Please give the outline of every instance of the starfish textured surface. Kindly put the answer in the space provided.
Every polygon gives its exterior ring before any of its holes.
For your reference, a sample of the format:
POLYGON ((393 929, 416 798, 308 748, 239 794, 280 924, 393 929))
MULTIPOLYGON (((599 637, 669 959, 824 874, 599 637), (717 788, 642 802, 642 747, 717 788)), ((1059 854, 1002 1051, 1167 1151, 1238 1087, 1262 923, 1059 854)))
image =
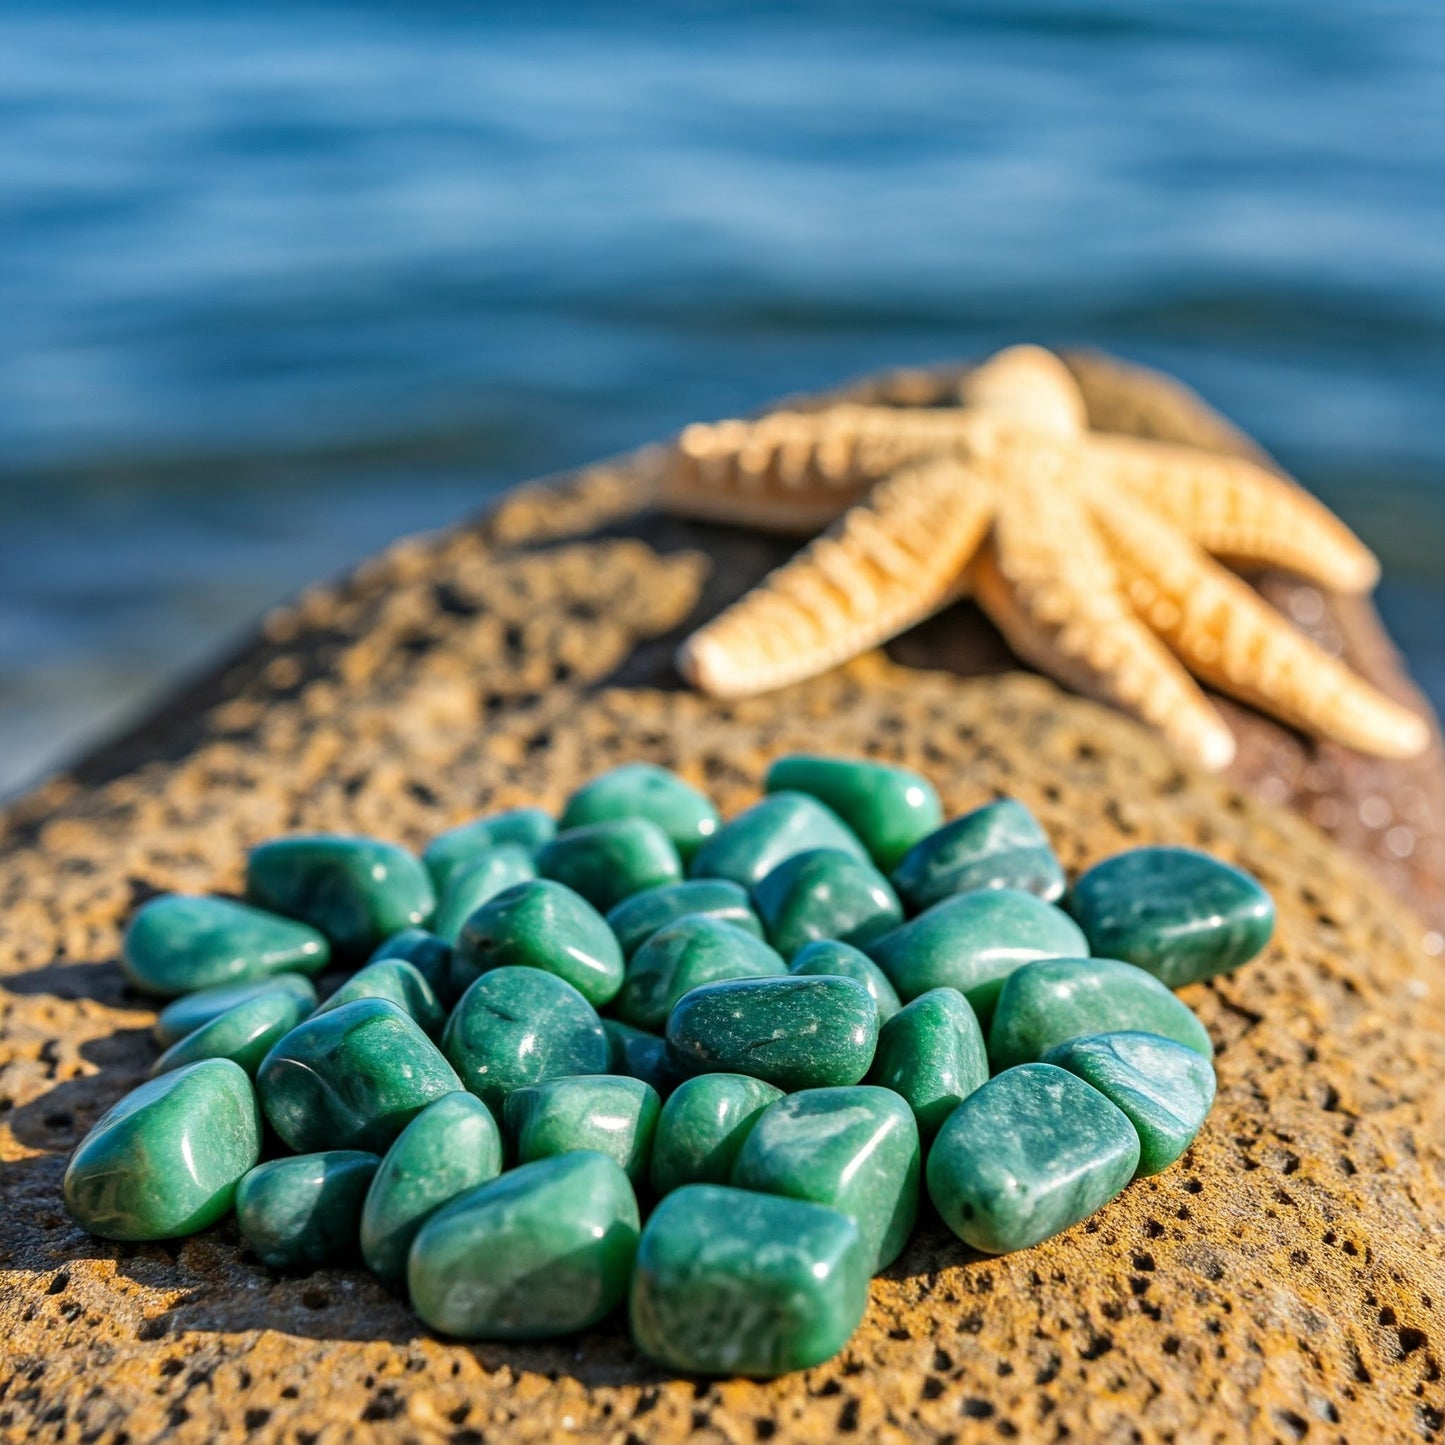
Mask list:
POLYGON ((1429 727, 1296 630, 1221 562, 1282 567, 1338 592, 1367 592, 1379 577, 1375 557, 1336 516, 1288 479, 1254 460, 1089 430, 1083 398, 1063 361, 1042 348, 1021 345, 999 353, 962 380, 959 407, 889 407, 852 404, 688 427, 661 472, 660 502, 673 512, 790 534, 822 533, 745 596, 686 640, 677 661, 687 679, 717 697, 742 697, 802 680, 888 639, 969 592, 1020 656, 1073 688, 1114 704, 1161 731, 1183 752, 1211 770, 1225 766, 1234 754, 1234 738, 1196 679, 1307 730, 1382 756, 1411 756, 1428 745, 1429 727))

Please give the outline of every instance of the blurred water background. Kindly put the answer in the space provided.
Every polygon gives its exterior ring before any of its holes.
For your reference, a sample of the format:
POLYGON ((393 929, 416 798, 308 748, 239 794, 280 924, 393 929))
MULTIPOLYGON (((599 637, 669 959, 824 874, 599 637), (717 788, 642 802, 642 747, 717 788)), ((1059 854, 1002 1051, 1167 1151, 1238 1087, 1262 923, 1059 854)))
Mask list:
POLYGON ((275 601, 402 533, 459 518, 500 486, 872 368, 970 354, 1016 339, 1098 344, 1174 370, 1248 428, 1350 520, 1387 560, 1386 615, 1439 703, 1445 698, 1445 11, 1438 0, 1172 3, 1136 0, 681 5, 201 4, 9 3, 0 10, 0 791, 17 787, 141 708, 275 601))

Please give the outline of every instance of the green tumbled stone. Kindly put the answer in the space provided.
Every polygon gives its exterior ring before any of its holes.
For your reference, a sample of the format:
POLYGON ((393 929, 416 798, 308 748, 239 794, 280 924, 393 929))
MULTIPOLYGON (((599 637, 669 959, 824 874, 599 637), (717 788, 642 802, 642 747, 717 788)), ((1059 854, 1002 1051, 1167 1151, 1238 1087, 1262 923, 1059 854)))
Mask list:
POLYGON ((689 869, 692 878, 725 878, 751 889, 786 859, 796 853, 821 848, 839 849, 867 862, 869 858, 861 842, 832 810, 804 793, 785 791, 772 793, 725 824, 696 854, 689 869))
POLYGON ((253 849, 247 858, 246 893, 249 902, 312 925, 327 937, 339 955, 353 958, 367 955, 386 938, 408 927, 426 925, 436 907, 436 895, 429 875, 418 859, 400 846, 371 838, 334 835, 302 835, 277 839, 253 849))
POLYGON ((347 1263, 357 1256, 359 1222, 365 1196, 381 1160, 374 1153, 339 1149, 282 1158, 255 1167, 240 1181, 236 1191, 237 1228, 246 1247, 268 1266, 278 1269, 308 1269, 347 1263))
POLYGON ((594 1150, 608 1156, 621 1166, 635 1185, 647 1177, 655 1131, 662 1104, 657 1091, 640 1079, 614 1075, 589 1075, 553 1079, 513 1091, 505 1102, 505 1125, 519 1164, 579 1150, 594 1150))
POLYGON ((518 1088, 563 1076, 606 1073, 608 1065, 608 1041, 597 1013, 578 990, 558 976, 535 968, 510 966, 490 970, 469 987, 450 1016, 443 1038, 443 1049, 465 1084, 500 1117, 506 1096, 518 1088))
POLYGON ((897 1093, 885 1088, 863 1087, 807 1089, 784 1097, 769 1107, 747 1135, 734 1164, 730 1183, 738 1187, 791 1197, 835 1208, 855 1221, 865 1242, 874 1274, 884 1269, 903 1251, 917 1217, 920 1169, 920 1135, 911 1109, 897 1093))
POLYGON ((926 1171, 928 1193, 945 1222, 965 1243, 985 1253, 999 1254, 1032 1246, 1088 1217, 1117 1195, 1132 1179, 1139 1156, 1139 1138, 1128 1118, 1095 1088, 1056 1066, 1033 1062, 999 1074, 966 1098, 945 1122, 929 1152, 926 1171))
POLYGON ((1042 957, 1081 956, 1087 952, 1087 942, 1070 916, 1031 894, 1011 889, 996 889, 949 898, 868 945, 866 951, 879 964, 905 1002, 938 987, 952 987, 964 994, 977 1014, 987 1020, 1005 980, 1017 968, 1042 957))
POLYGON ((177 998, 159 1013, 152 1032, 158 1044, 168 1047, 240 1004, 267 992, 278 991, 288 994, 301 1004, 303 1016, 314 1008, 317 1001, 316 989, 310 979, 301 974, 281 973, 256 981, 216 986, 177 998))
POLYGON ((556 822, 542 809, 525 807, 489 815, 446 831, 433 840, 423 852, 422 860, 432 878, 438 893, 444 892, 454 871, 479 856, 503 845, 518 845, 532 855, 556 834, 556 822))
POLYGON ((622 986, 625 964, 619 943, 599 912, 580 895, 561 883, 541 879, 519 884, 498 894, 469 917, 454 949, 452 983, 458 995, 483 974, 500 967, 525 967, 547 971, 567 981, 596 1007, 608 1003, 622 986))
POLYGON ((1088 938, 1090 952, 1127 961, 1147 970, 1173 989, 1238 968, 1258 954, 1272 938, 1276 909, 1268 893, 1248 874, 1200 851, 1177 847, 1144 847, 1121 853, 1094 866, 1076 881, 1067 904, 1088 938))
POLYGON ((428 1035, 439 1033, 446 1019, 446 1011, 419 970, 405 959, 389 958, 367 965, 351 977, 314 1011, 314 1016, 321 1016, 360 999, 377 998, 389 1000, 413 1018, 428 1035))
POLYGON ((454 1002, 456 995, 452 992, 450 980, 452 953, 451 945, 428 930, 413 928, 396 933, 380 944, 367 961, 368 964, 391 958, 399 958, 412 964, 422 975, 444 1005, 454 1002))
POLYGON ((705 841, 716 833, 720 820, 716 807, 702 792, 669 770, 650 763, 640 762, 622 765, 590 781, 575 792, 565 806, 559 826, 564 830, 625 817, 642 817, 656 824, 669 836, 685 864, 705 841))
POLYGON ((838 1211, 798 1200, 699 1183, 670 1192, 652 1213, 639 1245, 630 1296, 632 1339, 643 1353, 665 1368, 699 1374, 767 1378, 825 1363, 844 1346, 861 1321, 868 1299, 871 1257, 855 1223, 838 1211))
POLYGON ((930 1140, 956 1106, 989 1078, 989 1065, 983 1033, 976 1016, 965 997, 955 989, 945 987, 928 991, 908 1004, 882 1026, 868 1082, 898 1092, 913 1110, 923 1139, 930 1140))
POLYGON ((995 1071, 1042 1059, 1049 1049, 1072 1038, 1118 1031, 1139 1031, 1157 1034, 1187 1046, 1209 1060, 1214 1050, 1205 1027, 1187 1006, 1154 977, 1131 964, 1103 958, 1044 959, 1025 965, 1009 977, 1002 991, 988 1032, 988 1053, 995 1071))
POLYGON ((256 1084, 266 1116, 280 1138, 295 1152, 314 1152, 330 1146, 382 1153, 409 1122, 432 1101, 463 1087, 456 1073, 413 1018, 388 999, 363 998, 306 1020, 281 1039, 259 1066, 256 1084))
POLYGON ((909 769, 868 760, 796 754, 777 759, 768 770, 765 786, 768 793, 789 790, 813 796, 828 806, 856 834, 880 869, 891 870, 914 844, 940 826, 943 816, 939 798, 930 781, 909 769))
POLYGON ((405 1281, 408 1252, 417 1232, 436 1211, 464 1193, 497 1177, 503 1168, 503 1139, 493 1115, 481 1100, 466 1092, 455 1092, 437 1100, 417 1115, 392 1144, 370 1184, 360 1218, 359 1233, 361 1252, 367 1266, 389 1284, 400 1285, 405 1281))
POLYGON ((763 1079, 787 1091, 823 1086, 856 1084, 866 1073, 874 1056, 879 1029, 878 1010, 866 988, 851 977, 789 976, 725 980, 694 988, 679 1001, 669 1017, 666 1032, 670 1056, 681 1072, 736 1072, 763 1079))
POLYGON ((897 927, 903 920, 902 907, 886 879, 871 864, 860 861, 850 853, 824 848, 797 853, 785 860, 754 887, 753 899, 770 941, 786 959, 817 939, 834 939, 862 946, 897 927))
POLYGON ((653 1191, 659 1196, 687 1184, 705 1183, 724 1184, 729 1181, 736 1156, 756 1121, 773 1102, 784 1097, 783 1092, 765 1081, 741 1074, 711 1073, 696 1076, 680 1084, 664 1105, 654 1138, 650 1175, 653 1191))
POLYGON ((625 979, 614 1005, 619 1017, 639 1028, 662 1029, 676 1003, 690 990, 702 984, 731 979, 786 974, 786 965, 780 955, 760 938, 728 922, 704 916, 687 916, 657 931, 641 946, 628 965, 625 979))
POLYGON ((150 900, 137 911, 127 929, 121 951, 121 968, 130 981, 146 992, 168 997, 223 985, 261 981, 282 972, 316 973, 326 966, 331 953, 326 938, 308 925, 222 897, 167 894, 150 900))
POLYGON ((626 1174, 613 1160, 593 1151, 579 1151, 525 1164, 452 1201, 426 1221, 410 1246, 407 1276, 412 1305, 425 1324, 445 1334, 470 1339, 540 1339, 573 1333, 597 1323, 624 1300, 637 1248, 640 1219, 636 1200, 626 1174))
POLYGON ((633 895, 612 908, 605 917, 628 959, 659 929, 685 916, 703 915, 731 923, 760 938, 763 934, 762 924, 753 910, 747 891, 737 884, 721 879, 696 879, 652 888, 633 895))
POLYGON ((568 885, 603 913, 636 892, 681 880, 682 866, 675 846, 663 830, 645 818, 629 817, 579 827, 560 833, 539 851, 536 859, 539 875, 568 885))
POLYGON ((505 889, 535 878, 536 870, 531 853, 516 844, 506 844, 497 847, 460 866, 452 872, 431 923, 431 930, 447 943, 455 944, 466 921, 476 910, 505 889))
POLYGON ((793 956, 789 969, 791 974, 810 976, 825 975, 851 977, 863 985, 873 998, 879 1014, 880 1024, 885 1023, 898 1012, 901 1004, 894 987, 882 970, 864 953, 853 945, 833 939, 820 939, 806 945, 793 956))
POLYGON ((624 1075, 647 1082, 665 1099, 677 1085, 679 1078, 668 1055, 665 1039, 660 1035, 634 1027, 614 1019, 604 1018, 602 1022, 609 1048, 608 1073, 624 1075))
POLYGON ((181 1038, 158 1058, 150 1070, 153 1077, 204 1059, 225 1058, 237 1063, 250 1075, 254 1075, 262 1060, 273 1045, 311 1012, 311 1001, 285 989, 267 989, 241 1002, 181 1038))
POLYGON ((1025 806, 1006 797, 951 821, 914 845, 895 868, 891 879, 901 898, 913 909, 922 910, 950 896, 975 890, 1004 887, 1029 892, 1052 902, 1063 895, 1067 880, 1045 832, 1025 806))
POLYGON ((1214 1100, 1216 1081, 1212 1065, 1192 1049, 1154 1034, 1124 1031, 1075 1039, 1049 1049, 1044 1060, 1065 1069, 1097 1088, 1132 1121, 1142 1146, 1137 1171, 1140 1176, 1156 1174, 1177 1160, 1193 1141, 1205 1121, 1214 1100))
POLYGON ((231 1209, 237 1183, 260 1157, 261 1125, 252 1083, 242 1068, 228 1060, 213 1058, 165 1074, 128 1093, 99 1119, 74 1151, 64 1175, 63 1192, 67 1212, 82 1229, 103 1238, 134 1241, 172 1238, 194 1233, 218 1221, 231 1209))

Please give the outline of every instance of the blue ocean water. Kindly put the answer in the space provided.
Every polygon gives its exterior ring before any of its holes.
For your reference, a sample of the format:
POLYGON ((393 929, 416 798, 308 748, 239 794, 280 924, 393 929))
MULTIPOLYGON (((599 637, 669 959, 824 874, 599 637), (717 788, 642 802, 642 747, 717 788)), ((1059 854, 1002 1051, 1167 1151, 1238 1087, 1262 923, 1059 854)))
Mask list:
POLYGON ((957 356, 1016 339, 1103 345, 1177 372, 1252 431, 1345 515, 1386 558, 1385 610, 1438 701, 1445 691, 1445 11, 1436 0, 1174 3, 1149 0, 634 5, 82 4, 9 2, 0 13, 0 787, 15 787, 135 711, 276 600, 403 532, 447 523, 505 484, 874 367, 957 356))

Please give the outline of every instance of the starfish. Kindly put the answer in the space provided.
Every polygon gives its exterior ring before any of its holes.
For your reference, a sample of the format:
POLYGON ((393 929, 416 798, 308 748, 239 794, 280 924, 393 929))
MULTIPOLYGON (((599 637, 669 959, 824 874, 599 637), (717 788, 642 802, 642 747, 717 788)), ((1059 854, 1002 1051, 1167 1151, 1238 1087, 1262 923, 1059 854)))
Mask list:
POLYGON ((887 640, 967 593, 972 595, 1020 657, 1077 690, 1112 704, 1159 730, 1182 752, 1213 771, 1234 757, 1235 739, 1196 678, 1305 730, 1381 756, 1410 757, 1428 745, 1428 726, 1297 631, 1240 577, 1216 560, 1286 568, 1331 590, 1368 593, 1379 576, 1377 560, 1342 522, 1295 483, 1256 461, 1089 429, 1083 398, 1063 361, 1044 349, 1020 345, 997 354, 960 383, 962 406, 916 408, 846 404, 687 427, 662 469, 659 502, 671 512, 803 536, 824 529, 806 548, 682 644, 677 664, 688 681, 716 697, 744 697, 802 680, 887 640))

